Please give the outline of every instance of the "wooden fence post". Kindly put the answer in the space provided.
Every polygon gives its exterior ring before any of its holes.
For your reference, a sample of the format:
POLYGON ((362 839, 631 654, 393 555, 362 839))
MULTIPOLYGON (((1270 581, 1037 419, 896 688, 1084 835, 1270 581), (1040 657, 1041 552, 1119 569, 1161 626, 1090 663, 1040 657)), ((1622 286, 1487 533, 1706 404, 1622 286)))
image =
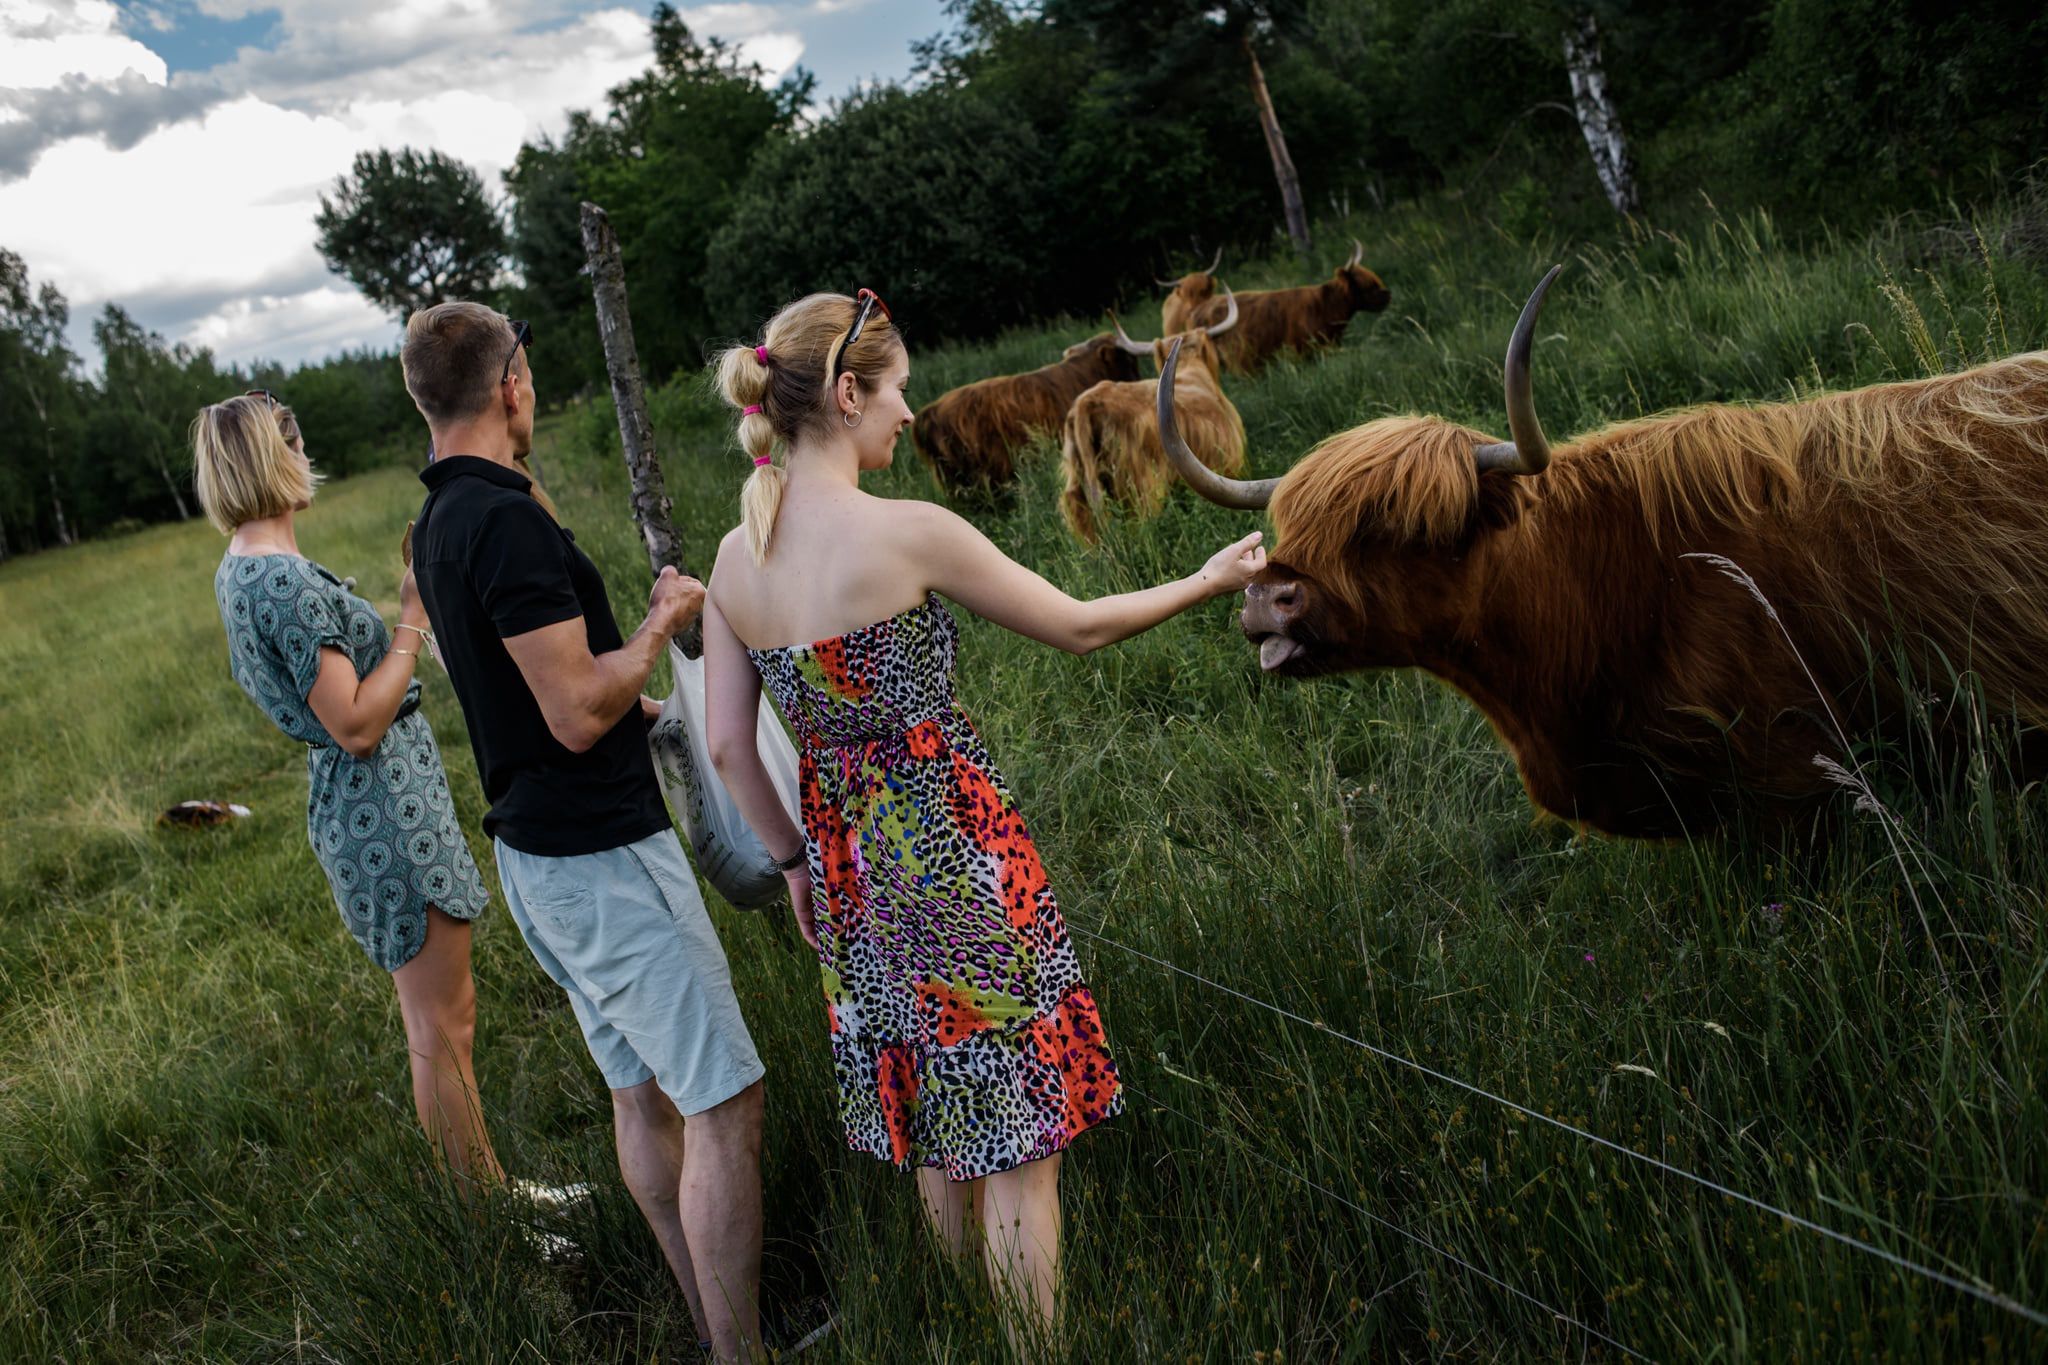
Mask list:
MULTIPOLYGON (((581 234, 592 284, 597 316, 631 487, 631 504, 656 576, 665 565, 688 574, 658 458, 628 311, 624 271, 616 236, 602 207, 583 201, 580 211, 581 234)), ((675 641, 689 658, 701 654, 701 629, 695 621, 675 641)))

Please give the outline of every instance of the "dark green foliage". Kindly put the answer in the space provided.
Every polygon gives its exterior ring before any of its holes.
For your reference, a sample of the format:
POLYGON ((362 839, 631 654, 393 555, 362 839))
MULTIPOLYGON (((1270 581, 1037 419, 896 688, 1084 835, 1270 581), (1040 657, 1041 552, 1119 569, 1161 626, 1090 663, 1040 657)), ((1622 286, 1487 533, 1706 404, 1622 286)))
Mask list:
POLYGON ((574 113, 562 141, 526 145, 504 179, 513 198, 511 248, 523 282, 513 289, 513 310, 534 321, 544 340, 543 392, 563 395, 600 386, 605 374, 581 243, 579 209, 586 198, 604 206, 620 239, 633 309, 635 340, 644 372, 654 379, 701 364, 703 340, 717 330, 707 299, 706 248, 743 190, 751 160, 771 135, 788 128, 811 95, 810 77, 800 72, 772 89, 762 85, 762 71, 716 39, 699 42, 669 5, 662 4, 652 16, 655 66, 609 92, 604 114, 574 113))
POLYGON ((63 341, 70 306, 52 284, 34 286, 20 257, 0 247, 0 427, 14 438, 0 445, 0 558, 81 538, 117 533, 148 522, 195 516, 200 512, 193 489, 188 427, 199 408, 261 385, 295 408, 317 469, 332 478, 411 455, 423 441, 418 413, 406 393, 395 354, 351 353, 292 371, 271 364, 222 368, 207 349, 166 342, 117 305, 108 305, 92 326, 102 372, 88 377, 63 341))
POLYGON ((358 153, 350 172, 335 181, 332 198, 322 194, 316 219, 321 255, 331 269, 349 278, 367 297, 402 320, 415 310, 453 299, 484 298, 495 284, 506 249, 504 228, 474 169, 437 151, 420 152, 405 148, 358 153))
POLYGON ((34 286, 23 258, 0 246, 0 425, 10 436, 0 460, 0 557, 49 543, 66 544, 77 534, 72 514, 66 511, 69 489, 67 453, 77 431, 78 405, 73 370, 76 362, 63 337, 69 318, 69 303, 50 281, 34 286))
POLYGON ((395 353, 364 351, 343 354, 265 383, 292 407, 306 436, 308 455, 325 477, 340 477, 397 460, 423 462, 427 438, 424 423, 404 387, 402 371, 395 353))
POLYGON ((862 285, 878 290, 907 327, 938 334, 972 334, 1023 321, 1042 304, 1036 286, 1051 265, 1047 246, 1054 205, 1045 191, 1055 169, 1030 128, 970 90, 936 90, 915 94, 887 87, 841 104, 832 119, 805 135, 780 139, 761 154, 728 222, 712 239, 708 259, 712 304, 737 332, 748 332, 788 300, 820 288, 847 293, 862 285))
POLYGON ((1769 14, 1769 43, 1761 58, 1731 82, 1731 128, 1714 168, 1753 194, 1780 194, 1810 215, 1935 206, 1947 197, 1978 198, 2048 151, 2048 98, 2043 98, 2042 73, 2048 70, 2048 11, 2024 0, 1991 0, 1949 5, 1910 0, 1777 0, 1769 14))
MULTIPOLYGON (((507 291, 507 314, 528 320, 535 328, 535 379, 543 395, 574 393, 602 384, 605 371, 589 281, 581 272, 585 258, 580 236, 579 205, 586 196, 575 156, 570 147, 546 140, 524 145, 503 178, 510 197, 510 251, 520 277, 507 291)), ((585 114, 572 117, 571 139, 588 122, 585 114)), ((637 313, 655 311, 645 305, 637 313)))

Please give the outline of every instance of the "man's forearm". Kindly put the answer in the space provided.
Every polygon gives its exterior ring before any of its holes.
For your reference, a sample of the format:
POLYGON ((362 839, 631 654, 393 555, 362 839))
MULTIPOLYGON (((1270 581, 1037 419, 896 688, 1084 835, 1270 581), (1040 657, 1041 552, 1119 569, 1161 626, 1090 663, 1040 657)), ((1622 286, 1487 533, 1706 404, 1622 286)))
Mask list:
POLYGON ((601 731, 608 731, 628 710, 637 705, 644 688, 670 637, 650 621, 644 623, 620 648, 592 658, 597 682, 590 708, 593 718, 601 723, 601 731))

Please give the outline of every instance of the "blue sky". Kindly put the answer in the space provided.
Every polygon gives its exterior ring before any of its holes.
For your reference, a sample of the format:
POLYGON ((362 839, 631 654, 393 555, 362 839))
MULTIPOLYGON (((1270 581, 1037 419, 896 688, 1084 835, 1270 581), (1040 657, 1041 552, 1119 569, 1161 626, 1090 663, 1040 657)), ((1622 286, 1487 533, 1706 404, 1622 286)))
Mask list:
MULTIPOLYGON (((494 184, 523 141, 561 129, 568 109, 600 106, 604 91, 649 64, 648 4, 555 0, 139 0, 0 0, 0 243, 24 256, 35 279, 55 281, 73 303, 75 344, 91 364, 90 319, 115 301, 173 340, 208 346, 226 360, 298 360, 395 340, 395 327, 319 261, 311 222, 319 194, 361 149, 405 144, 437 148, 473 164, 494 184)), ((821 102, 867 81, 907 76, 912 42, 946 27, 939 0, 741 0, 677 6, 694 31, 730 40, 777 77, 797 63, 816 73, 821 102)))

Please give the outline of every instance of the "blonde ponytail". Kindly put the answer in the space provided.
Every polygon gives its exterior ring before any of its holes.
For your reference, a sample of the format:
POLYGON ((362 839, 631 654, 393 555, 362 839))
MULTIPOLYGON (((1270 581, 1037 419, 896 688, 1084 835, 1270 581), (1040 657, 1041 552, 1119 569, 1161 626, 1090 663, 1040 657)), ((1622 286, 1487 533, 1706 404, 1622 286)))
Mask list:
POLYGON ((764 408, 772 377, 764 347, 735 346, 724 353, 719 362, 717 381, 724 400, 743 411, 736 430, 741 448, 755 463, 741 493, 742 525, 749 550, 756 565, 765 559, 784 490, 785 471, 774 464, 775 429, 764 408))

